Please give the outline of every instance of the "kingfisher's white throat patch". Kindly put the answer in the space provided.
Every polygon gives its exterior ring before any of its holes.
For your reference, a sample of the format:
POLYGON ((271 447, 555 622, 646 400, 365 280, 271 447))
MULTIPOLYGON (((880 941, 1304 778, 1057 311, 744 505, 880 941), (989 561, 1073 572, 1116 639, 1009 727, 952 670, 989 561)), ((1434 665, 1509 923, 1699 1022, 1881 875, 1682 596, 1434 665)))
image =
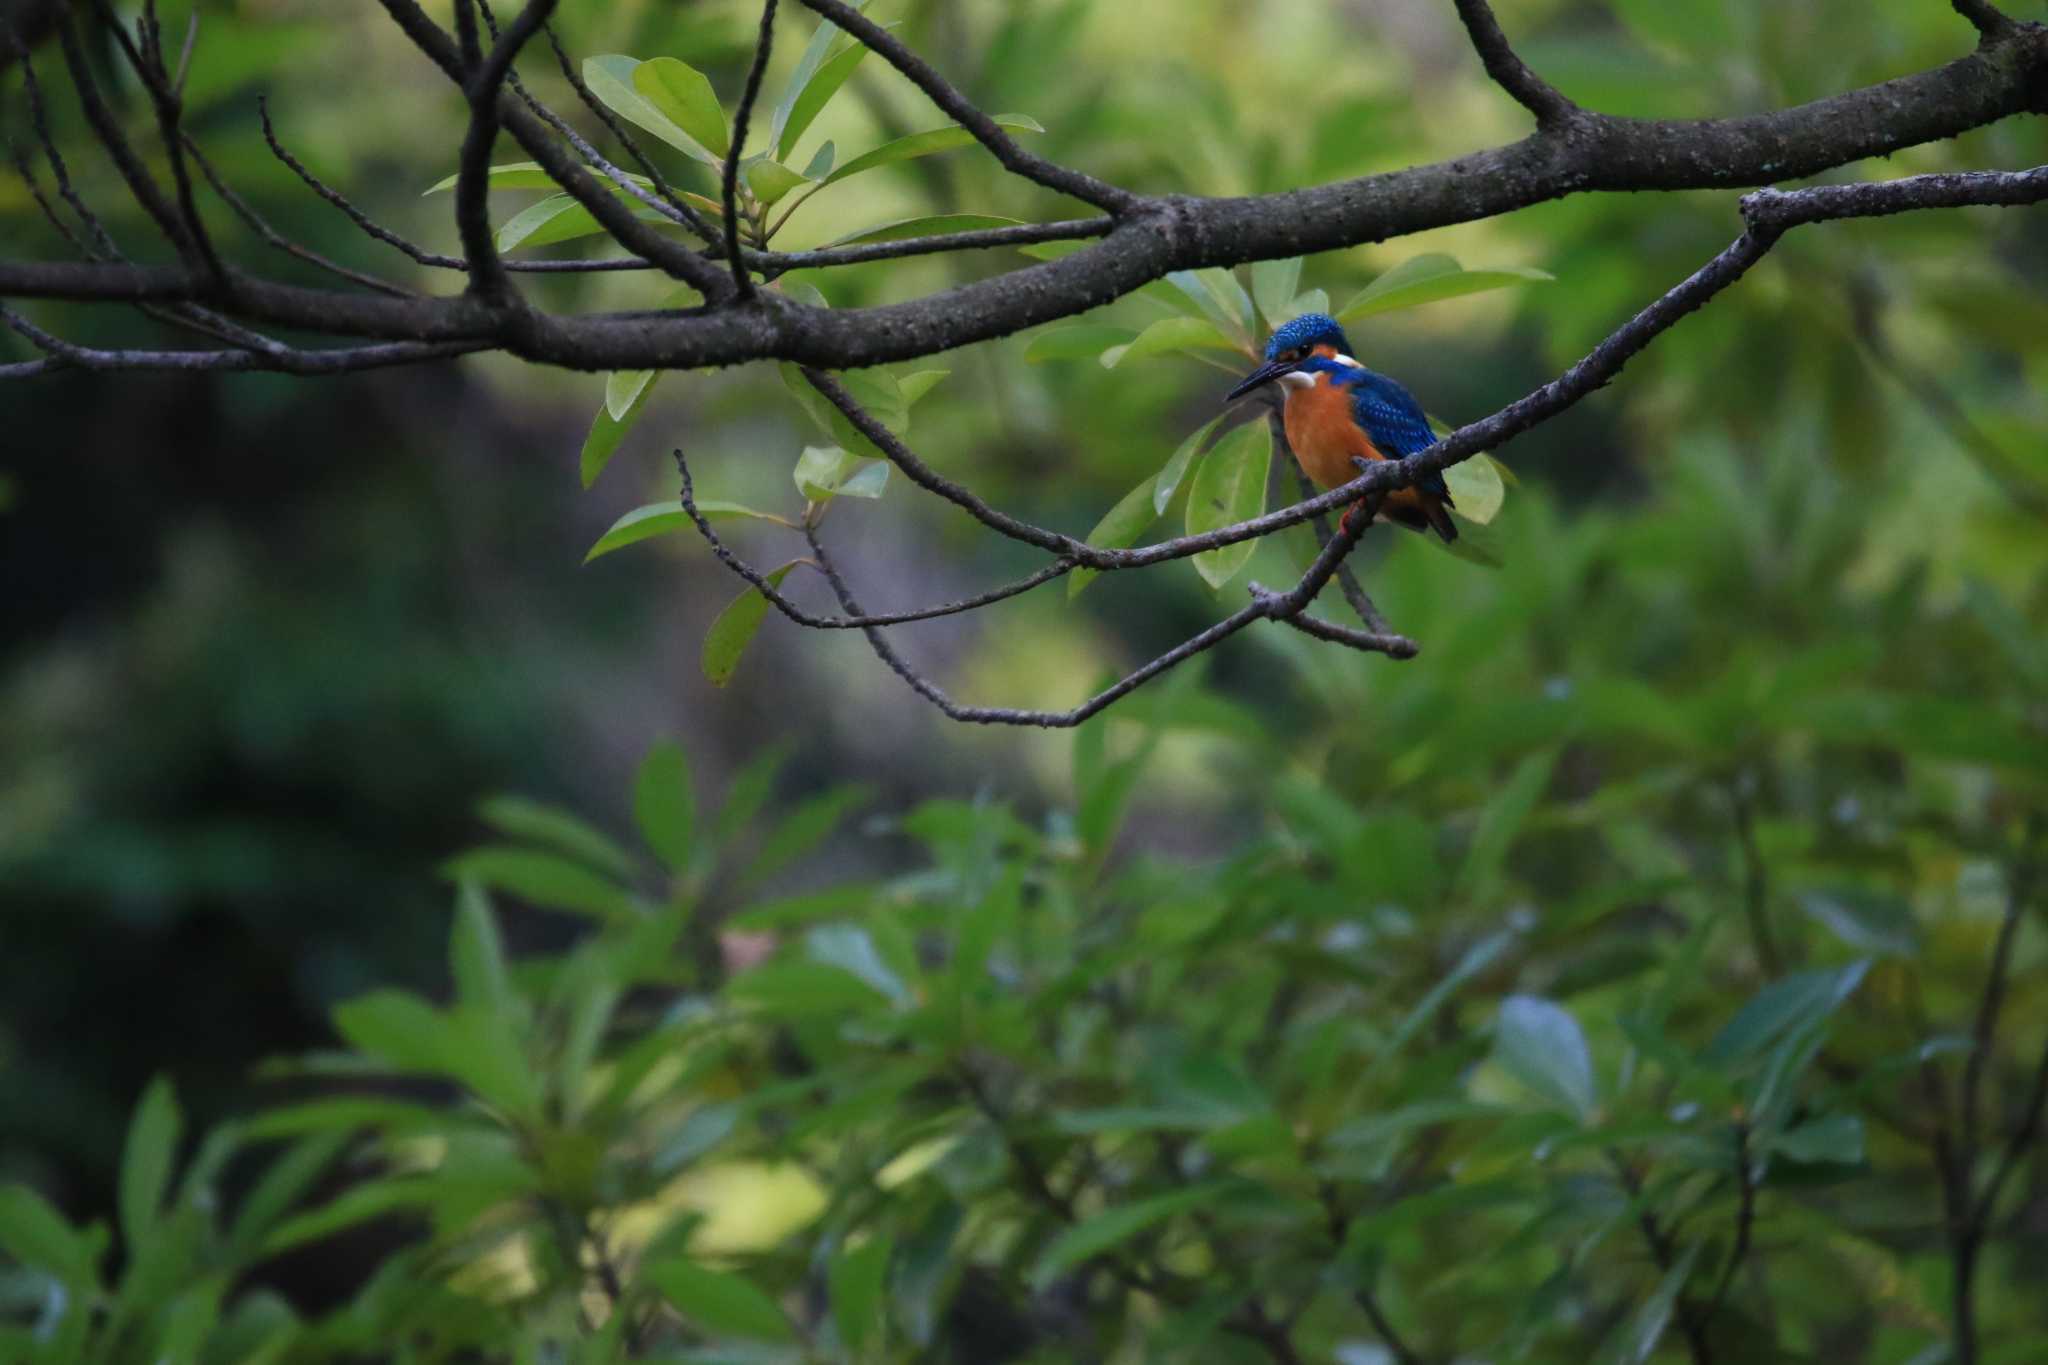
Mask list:
POLYGON ((1283 387, 1290 389, 1304 389, 1314 387, 1318 376, 1315 372, 1295 370, 1281 374, 1278 378, 1283 387))

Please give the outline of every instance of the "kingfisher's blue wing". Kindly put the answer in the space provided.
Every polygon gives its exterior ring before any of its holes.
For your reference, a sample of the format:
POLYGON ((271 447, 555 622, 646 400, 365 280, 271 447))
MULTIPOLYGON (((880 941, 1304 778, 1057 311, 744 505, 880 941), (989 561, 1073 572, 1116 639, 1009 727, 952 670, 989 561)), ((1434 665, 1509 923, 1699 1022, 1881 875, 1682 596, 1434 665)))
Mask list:
MULTIPOLYGON (((1389 457, 1402 458, 1427 448, 1437 440, 1420 405, 1398 382, 1366 369, 1349 372, 1340 382, 1351 388, 1354 417, 1378 449, 1389 457)), ((1448 489, 1439 473, 1430 473, 1417 481, 1421 488, 1449 500, 1448 489)))

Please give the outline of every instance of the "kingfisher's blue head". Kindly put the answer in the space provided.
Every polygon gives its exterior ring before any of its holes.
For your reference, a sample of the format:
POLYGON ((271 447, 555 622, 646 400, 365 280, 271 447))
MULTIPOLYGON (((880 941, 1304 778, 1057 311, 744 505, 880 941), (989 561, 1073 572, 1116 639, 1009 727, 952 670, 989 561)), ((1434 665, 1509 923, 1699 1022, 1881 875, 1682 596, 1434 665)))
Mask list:
MULTIPOLYGON (((1327 314, 1311 313, 1294 318, 1274 331, 1265 350, 1265 363, 1251 373, 1227 395, 1226 402, 1233 401, 1268 383, 1299 373, 1296 366, 1318 355, 1343 358, 1341 363, 1356 364, 1349 357, 1349 343, 1337 321, 1327 314)), ((1306 376, 1304 382, 1313 382, 1312 376, 1306 376)))

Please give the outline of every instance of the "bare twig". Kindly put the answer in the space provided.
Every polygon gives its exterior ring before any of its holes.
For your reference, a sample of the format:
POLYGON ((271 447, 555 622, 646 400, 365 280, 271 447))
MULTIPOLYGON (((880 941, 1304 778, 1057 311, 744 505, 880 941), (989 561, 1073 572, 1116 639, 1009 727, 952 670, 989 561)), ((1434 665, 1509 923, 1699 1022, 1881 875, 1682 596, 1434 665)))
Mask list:
POLYGON ((1953 8, 1977 29, 1983 40, 1990 41, 2012 27, 2014 22, 1987 0, 1952 0, 1953 8))
POLYGON ((807 6, 840 26, 916 84, 940 109, 968 130, 1007 170, 1033 182, 1087 202, 1116 216, 1142 204, 1139 197, 1087 174, 1056 165, 1024 150, 1000 125, 965 98, 951 83, 898 39, 842 0, 801 0, 807 6))
POLYGON ((736 293, 742 300, 752 298, 755 290, 741 252, 737 195, 739 166, 751 116, 772 50, 774 20, 778 0, 764 0, 755 51, 740 101, 735 112, 730 141, 722 167, 723 239, 736 293))
POLYGON ((1455 0, 1457 12, 1487 73, 1503 90, 1535 116, 1540 129, 1563 123, 1581 112, 1576 105, 1541 78, 1513 51, 1487 0, 1455 0))

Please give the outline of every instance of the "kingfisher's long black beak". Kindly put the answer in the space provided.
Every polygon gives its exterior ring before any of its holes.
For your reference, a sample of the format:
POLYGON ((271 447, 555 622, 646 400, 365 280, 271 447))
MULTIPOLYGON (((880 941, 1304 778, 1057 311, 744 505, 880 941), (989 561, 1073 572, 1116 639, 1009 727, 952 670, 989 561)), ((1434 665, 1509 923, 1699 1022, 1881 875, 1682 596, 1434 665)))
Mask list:
POLYGON ((1274 361, 1262 365, 1248 375, 1226 395, 1225 403, 1233 402, 1266 384, 1274 381, 1294 368, 1292 363, 1284 361, 1274 361))

